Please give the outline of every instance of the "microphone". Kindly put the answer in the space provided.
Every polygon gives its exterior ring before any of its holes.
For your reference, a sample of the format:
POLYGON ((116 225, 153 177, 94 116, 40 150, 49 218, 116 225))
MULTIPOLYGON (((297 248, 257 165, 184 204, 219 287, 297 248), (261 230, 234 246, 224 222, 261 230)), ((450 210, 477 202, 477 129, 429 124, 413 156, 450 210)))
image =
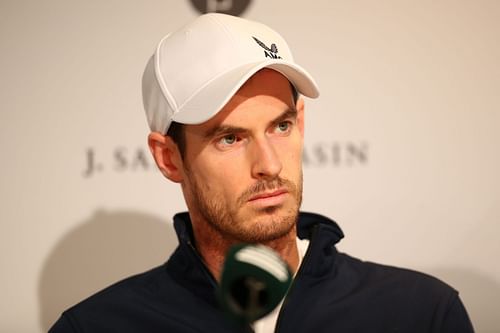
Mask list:
POLYGON ((220 286, 218 290, 218 297, 222 307, 232 320, 244 325, 250 324, 271 312, 283 299, 291 284, 292 276, 288 266, 275 251, 263 245, 238 244, 230 248, 226 256, 222 272, 220 286))

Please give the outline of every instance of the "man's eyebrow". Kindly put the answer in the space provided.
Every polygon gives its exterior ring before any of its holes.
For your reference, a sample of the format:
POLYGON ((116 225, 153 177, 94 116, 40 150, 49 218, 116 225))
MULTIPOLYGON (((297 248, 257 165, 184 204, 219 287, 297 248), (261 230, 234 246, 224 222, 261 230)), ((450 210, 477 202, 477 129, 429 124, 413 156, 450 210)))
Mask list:
POLYGON ((228 125, 223 125, 219 126, 216 126, 210 129, 206 132, 202 136, 208 139, 219 136, 223 134, 237 133, 241 133, 247 131, 245 128, 228 125))
POLYGON ((269 123, 272 124, 276 124, 287 119, 292 118, 296 118, 297 116, 297 111, 295 107, 288 109, 276 118, 269 123))
MULTIPOLYGON (((248 131, 248 129, 242 127, 227 125, 220 125, 209 129, 208 131, 203 134, 203 138, 210 139, 225 134, 242 133, 248 131)), ((282 113, 277 117, 269 122, 269 126, 270 125, 276 124, 290 118, 297 118, 297 111, 295 107, 288 109, 282 113)))

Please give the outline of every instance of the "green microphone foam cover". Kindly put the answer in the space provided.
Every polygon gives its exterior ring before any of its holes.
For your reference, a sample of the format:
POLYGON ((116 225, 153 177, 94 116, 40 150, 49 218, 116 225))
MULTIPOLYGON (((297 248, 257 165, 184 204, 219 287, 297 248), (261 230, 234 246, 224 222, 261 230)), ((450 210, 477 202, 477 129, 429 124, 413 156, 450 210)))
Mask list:
POLYGON ((288 266, 275 251, 263 245, 238 244, 230 248, 227 254, 223 268, 220 285, 218 292, 218 297, 222 307, 232 319, 242 324, 251 323, 271 312, 282 300, 290 287, 292 276, 288 266))

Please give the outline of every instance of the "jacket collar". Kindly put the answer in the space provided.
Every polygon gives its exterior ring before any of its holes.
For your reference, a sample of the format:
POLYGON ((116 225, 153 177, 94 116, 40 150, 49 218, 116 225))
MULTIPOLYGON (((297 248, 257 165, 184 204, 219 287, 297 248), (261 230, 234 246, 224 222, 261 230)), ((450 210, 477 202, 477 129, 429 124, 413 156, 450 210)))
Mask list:
MULTIPOLYGON (((194 292, 208 302, 215 305, 217 301, 215 297, 216 281, 204 264, 196 249, 193 231, 188 212, 184 212, 174 215, 174 226, 180 244, 167 263, 165 268, 177 283, 194 292)), ((300 212, 297 224, 297 236, 301 239, 310 239, 309 247, 300 269, 300 275, 315 278, 320 278, 326 274, 333 273, 332 269, 337 252, 335 246, 344 236, 339 226, 332 220, 324 216, 314 213, 300 212)))
POLYGON ((335 245, 345 236, 336 222, 322 215, 313 213, 300 212, 297 227, 297 236, 301 239, 306 239, 310 240, 308 249, 300 267, 299 272, 301 277, 321 278, 328 274, 332 274, 336 273, 333 269, 337 252, 335 245))

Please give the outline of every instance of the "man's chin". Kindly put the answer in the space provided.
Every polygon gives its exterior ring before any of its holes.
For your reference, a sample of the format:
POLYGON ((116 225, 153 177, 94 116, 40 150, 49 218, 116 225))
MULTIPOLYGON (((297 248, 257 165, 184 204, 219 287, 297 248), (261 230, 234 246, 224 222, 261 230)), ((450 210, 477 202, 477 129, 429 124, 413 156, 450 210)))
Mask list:
POLYGON ((276 240, 284 237, 294 230, 297 218, 297 214, 287 214, 289 215, 276 214, 276 212, 271 212, 267 211, 244 222, 245 228, 239 232, 242 241, 252 243, 258 243, 276 240))

